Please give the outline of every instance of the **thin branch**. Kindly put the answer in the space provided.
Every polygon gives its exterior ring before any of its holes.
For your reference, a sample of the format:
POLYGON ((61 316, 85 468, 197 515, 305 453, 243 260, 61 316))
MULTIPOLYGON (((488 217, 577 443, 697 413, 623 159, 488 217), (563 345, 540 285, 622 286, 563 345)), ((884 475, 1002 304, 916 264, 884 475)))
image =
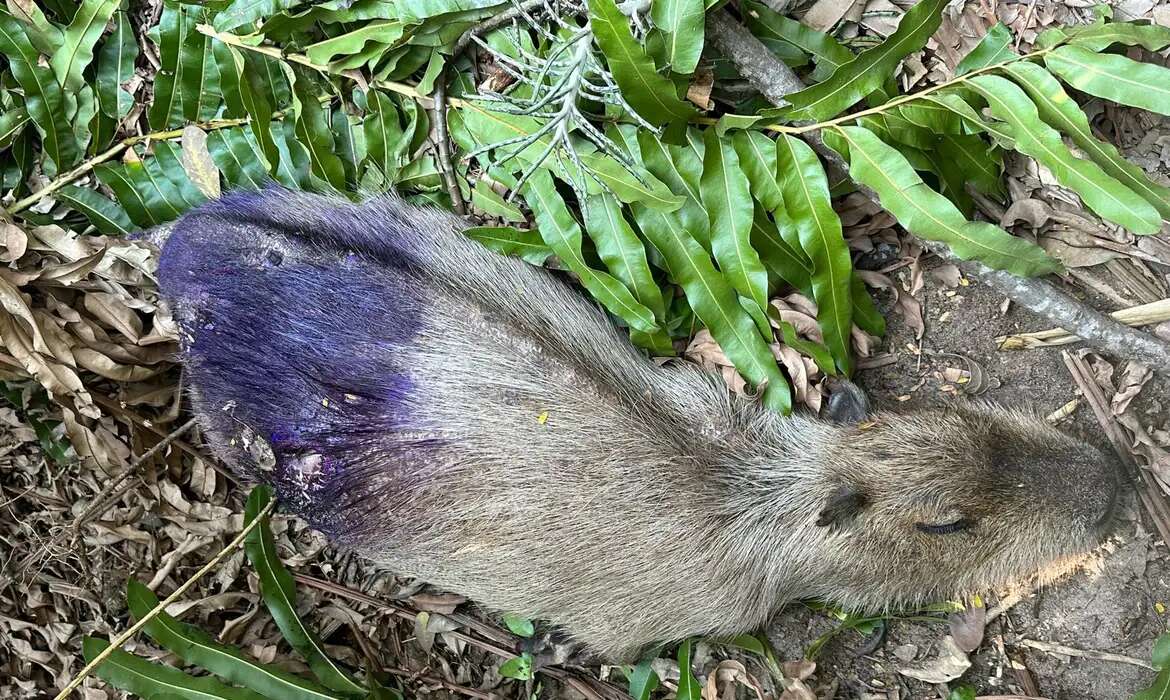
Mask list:
POLYGON ((446 75, 447 69, 445 65, 443 70, 436 81, 433 96, 434 108, 432 112, 435 124, 435 137, 439 167, 455 213, 461 216, 467 214, 451 155, 447 124, 446 75))
POLYGON ((123 645, 128 640, 167 607, 183 596, 189 588, 215 567, 227 556, 235 551, 251 531, 257 527, 271 512, 275 505, 275 500, 271 500, 258 514, 255 518, 242 529, 240 533, 209 561, 175 590, 128 629, 110 641, 109 645, 82 669, 66 687, 53 700, 64 700, 78 687, 90 673, 123 645))
MULTIPOLYGON (((967 274, 993 287, 1017 303, 1081 337, 1088 343, 1117 356, 1132 358, 1162 372, 1170 368, 1170 345, 1148 334, 1130 328, 1072 298, 1041 279, 1018 277, 1008 272, 993 269, 979 262, 961 260, 944 244, 919 239, 928 250, 955 264, 967 274)), ((785 104, 785 95, 804 86, 788 66, 774 57, 759 40, 724 11, 709 13, 707 20, 707 35, 717 50, 730 59, 768 100, 779 106, 785 104)), ((813 127, 821 128, 858 115, 851 115, 836 120, 800 127, 799 132, 827 163, 845 174, 849 170, 842 157, 824 144, 818 133, 813 133, 813 127)), ((867 187, 859 186, 860 191, 880 204, 877 194, 867 187)))
POLYGON ((475 25, 463 33, 453 47, 452 58, 456 59, 467 49, 473 38, 499 28, 530 11, 538 8, 545 4, 545 0, 527 0, 475 25))

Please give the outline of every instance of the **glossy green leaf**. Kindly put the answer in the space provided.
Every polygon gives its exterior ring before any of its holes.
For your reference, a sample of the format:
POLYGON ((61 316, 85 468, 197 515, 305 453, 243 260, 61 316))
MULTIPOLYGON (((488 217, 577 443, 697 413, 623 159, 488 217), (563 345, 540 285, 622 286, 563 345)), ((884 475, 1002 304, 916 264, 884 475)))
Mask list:
POLYGON ((1164 115, 1170 115, 1170 69, 1149 63, 1141 63, 1117 54, 1097 54, 1078 46, 1061 46, 1045 56, 1045 63, 1050 70, 1071 86, 1086 93, 1114 102, 1144 109, 1164 115))
POLYGON ((401 13, 401 20, 421 20, 451 13, 485 9, 508 4, 503 0, 409 0, 408 2, 396 3, 395 12, 401 13))
POLYGON ((1085 154, 1110 175, 1135 192, 1156 208, 1163 219, 1170 220, 1170 189, 1152 181, 1143 169, 1125 160, 1112 144, 1099 140, 1093 135, 1086 115, 1052 75, 1036 64, 1028 62, 1019 62, 1005 67, 1004 71, 1025 90, 1036 106, 1043 120, 1069 137, 1085 154))
POLYGON ((58 81, 66 91, 77 91, 83 84, 83 72, 93 59, 94 48, 107 23, 119 5, 120 0, 83 0, 69 25, 63 32, 61 46, 49 57, 49 63, 58 81))
POLYGON ((853 322, 864 331, 877 336, 884 336, 886 328, 885 319, 878 310, 861 277, 854 272, 851 282, 851 296, 853 307, 853 322))
POLYGON ((1159 51, 1170 45, 1170 27, 1154 24, 1138 24, 1130 22, 1110 22, 1072 27, 1062 27, 1058 29, 1068 44, 1082 47, 1090 51, 1098 52, 1116 44, 1131 46, 1141 46, 1152 52, 1159 51))
POLYGON ((1151 657, 1153 665, 1157 668, 1158 672, 1151 686, 1139 692, 1131 700, 1170 700, 1170 633, 1165 633, 1155 643, 1151 657))
POLYGON ((1016 53, 1012 48, 1013 37, 1010 30, 1002 22, 998 22, 990 28, 978 45, 973 49, 960 61, 955 70, 955 76, 963 75, 972 71, 986 68, 1017 57, 1016 53))
POLYGON ((658 0, 651 5, 651 17, 655 26, 665 34, 666 58, 673 72, 688 75, 694 72, 704 44, 704 0, 658 0))
POLYGON ((1034 243, 1015 237, 990 223, 967 221, 949 200, 926 186, 898 151, 885 144, 872 133, 860 127, 836 127, 835 131, 845 143, 850 165, 850 173, 854 180, 878 192, 881 204, 911 233, 926 239, 944 242, 961 258, 979 260, 993 267, 1007 270, 1021 276, 1030 276, 1059 270, 1061 266, 1034 243))
POLYGON ((535 628, 533 623, 530 619, 520 616, 512 614, 507 614, 502 617, 505 625, 512 633, 525 638, 532 638, 535 634, 535 628))
MULTIPOLYGON (((246 57, 233 48, 231 50, 235 68, 239 75, 238 85, 240 98, 243 107, 250 118, 249 127, 269 166, 268 173, 273 173, 281 162, 281 154, 272 131, 273 106, 280 95, 280 88, 287 88, 282 76, 272 76, 268 71, 269 64, 267 60, 250 55, 246 57), (266 70, 256 70, 262 66, 266 70)), ((221 64, 221 70, 226 73, 232 70, 231 66, 221 64)))
POLYGON ((705 149, 701 190, 710 225, 712 252, 722 273, 743 298, 751 303, 747 307, 763 334, 770 338, 771 330, 764 312, 767 305, 767 272, 750 242, 753 213, 753 204, 748 178, 740 167, 738 156, 728 139, 721 139, 712 128, 705 132, 705 149))
POLYGON ((149 123, 152 129, 161 130, 182 123, 184 118, 182 84, 184 64, 180 59, 184 46, 188 43, 190 33, 194 32, 194 24, 188 16, 190 11, 176 0, 164 0, 162 14, 158 25, 160 66, 155 75, 153 100, 147 112, 149 123))
POLYGON ((758 131, 739 131, 732 135, 731 140, 743 171, 747 176, 751 185, 751 195, 769 211, 773 211, 783 206, 783 199, 777 180, 776 146, 772 139, 758 131))
MULTIPOLYGON (((260 580, 261 593, 268 609, 286 641, 307 661, 312 672, 322 685, 347 695, 365 696, 365 689, 354 681, 329 658, 316 637, 303 623, 296 614, 296 594, 294 580, 280 560, 267 521, 247 532, 245 551, 260 580)), ((247 500, 245 510, 245 525, 257 518, 272 498, 271 489, 265 486, 259 486, 252 489, 247 500)))
POLYGON ((127 114, 133 105, 133 97, 121 86, 134 75, 134 63, 139 52, 139 48, 126 12, 120 11, 115 13, 112 31, 107 37, 98 53, 96 72, 96 94, 100 111, 109 118, 119 119, 127 114))
POLYGON ((543 265, 554 252, 544 241, 537 230, 523 230, 511 227, 491 226, 470 227, 464 231, 466 235, 498 253, 519 257, 532 264, 543 265))
POLYGON ((267 165, 253 134, 245 128, 233 128, 214 131, 208 135, 207 146, 213 160, 230 187, 257 190, 263 189, 269 179, 267 165))
MULTIPOLYGON (((199 667, 230 683, 242 686, 271 698, 287 698, 291 700, 332 700, 345 697, 329 691, 325 688, 273 666, 248 660, 239 650, 216 642, 206 633, 194 626, 182 622, 163 611, 148 621, 143 629, 154 641, 174 653, 185 662, 199 667)), ((127 580, 127 604, 135 620, 142 620, 160 602, 153 592, 133 577, 127 580)))
POLYGON ((652 311, 656 320, 660 323, 665 317, 665 305, 661 291, 653 278, 647 259, 645 246, 622 215, 622 207, 615 197, 605 192, 589 199, 582 208, 586 231, 596 247, 599 256, 605 264, 608 271, 620 280, 634 295, 637 300, 652 311))
POLYGON ((702 690, 702 686, 695 676, 691 665, 693 640, 687 639, 680 645, 677 656, 680 673, 676 696, 678 700, 700 700, 702 690))
POLYGON ((811 295, 812 291, 811 282, 812 264, 802 251, 792 248, 779 233, 777 225, 769 218, 767 211, 757 202, 754 213, 751 237, 752 246, 759 252, 761 260, 772 274, 782 281, 795 288, 811 295))
POLYGON ((180 148, 175 141, 161 141, 153 145, 153 157, 145 161, 146 169, 160 184, 160 188, 166 193, 169 200, 177 202, 184 211, 195 207, 207 201, 207 198, 187 174, 180 157, 180 148))
POLYGON ((103 164, 96 167, 94 172, 99 179, 113 190, 119 203, 123 206, 134 223, 141 227, 153 226, 180 217, 193 204, 184 199, 182 190, 178 189, 161 170, 156 157, 145 160, 134 160, 119 165, 103 164))
POLYGON ((16 138, 23 130, 30 120, 28 114, 24 108, 15 108, 10 110, 0 113, 0 150, 6 149, 14 142, 16 138))
POLYGON ((298 141, 309 154, 310 172, 328 186, 338 191, 345 191, 345 172, 341 160, 334 151, 335 144, 326 109, 317 99, 319 92, 316 84, 307 73, 285 66, 286 76, 293 87, 294 97, 295 131, 298 141))
POLYGON ((647 130, 639 130, 637 137, 641 158, 647 170, 683 200, 678 212, 678 217, 685 230, 702 243, 709 245, 710 236, 708 215, 702 204, 700 181, 703 170, 703 159, 690 148, 667 144, 647 130))
POLYGON ((533 678, 532 656, 526 652, 524 654, 510 658, 499 667, 498 671, 501 676, 522 681, 526 681, 533 678))
POLYGON ((677 96, 674 85, 669 79, 657 73, 652 60, 632 35, 628 19, 616 6, 614 0, 588 0, 594 38, 605 57, 624 98, 644 119, 656 125, 687 119, 697 111, 677 96))
POLYGON ((390 182, 394 181, 405 162, 409 141, 404 135, 398 110, 390 95, 371 89, 366 96, 366 114, 363 120, 363 127, 366 143, 366 165, 374 167, 390 182))
POLYGON ((902 17, 896 31, 880 44, 861 53, 848 63, 839 67, 827 80, 788 96, 791 107, 783 111, 782 115, 789 120, 813 120, 833 117, 879 87, 905 56, 922 48, 940 25, 942 8, 946 6, 948 0, 921 0, 902 17))
POLYGON ((246 24, 250 24, 258 20, 263 20, 295 7, 306 2, 306 0, 233 0, 226 8, 215 14, 212 24, 217 31, 229 31, 246 24))
POLYGON ((391 20, 368 23, 348 32, 317 42, 306 47, 305 54, 313 64, 323 65, 331 61, 335 55, 348 55, 358 53, 369 42, 375 40, 389 47, 394 45, 403 37, 406 27, 402 22, 391 20))
POLYGON ((833 74, 839 67, 852 61, 856 56, 839 43, 835 38, 776 12, 762 3, 749 0, 743 3, 746 24, 754 34, 762 39, 771 38, 789 43, 813 57, 815 67, 810 77, 813 82, 821 82, 833 74))
POLYGON ((991 75, 980 75, 968 83, 987 100, 992 114, 1010 127, 1018 151, 1035 159, 1049 169, 1060 183, 1076 192, 1090 209, 1105 218, 1140 234, 1157 233, 1161 227, 1160 216, 1153 206, 1133 191, 1089 161, 1075 157, 1062 140, 1060 134, 1041 120, 1036 106, 1020 88, 1003 77, 991 75))
POLYGON ((220 72, 214 58, 212 38, 196 31, 194 26, 200 18, 191 10, 190 25, 186 40, 180 51, 180 62, 181 66, 179 85, 184 121, 189 122, 205 121, 216 117, 223 99, 220 89, 220 72))
POLYGON ((67 204, 71 208, 84 214, 100 233, 111 235, 129 235, 135 228, 126 211, 117 203, 107 198, 95 190, 66 185, 55 194, 58 200, 67 204))
POLYGON ((657 329, 654 313, 638 301, 620 281, 607 273, 592 269, 585 261, 582 251, 582 231, 557 193, 552 176, 545 170, 536 170, 525 185, 523 194, 534 214, 541 237, 566 267, 575 274, 594 299, 633 328, 650 333, 657 329))
POLYGON ((709 254, 684 228, 677 213, 654 209, 635 203, 631 208, 641 231, 663 258, 672 279, 682 287, 691 308, 708 329, 739 373, 756 387, 765 384, 763 403, 773 409, 783 413, 791 411, 791 395, 789 387, 768 346, 753 320, 739 303, 736 293, 716 268, 709 254))
POLYGON ((818 309, 818 320, 827 346, 832 353, 838 368, 847 375, 852 372, 852 360, 849 343, 852 321, 852 309, 849 285, 852 266, 847 244, 843 235, 840 219, 832 209, 826 176, 818 158, 808 145, 796 138, 784 135, 777 139, 778 170, 785 203, 784 217, 776 223, 795 227, 803 252, 812 263, 811 287, 818 309))
POLYGON ((1001 194, 1004 188, 1002 180, 1003 162, 1003 155, 1001 150, 975 135, 941 136, 936 147, 940 158, 952 164, 964 174, 966 182, 971 184, 977 191, 986 194, 1001 194))
POLYGON ((63 91, 49 68, 39 66, 39 54, 29 41, 22 24, 5 12, 0 11, 0 53, 8 57, 8 69, 25 93, 25 109, 41 136, 43 153, 50 161, 46 174, 53 175, 66 169, 78 161, 81 151, 70 122, 70 116, 76 109, 76 102, 72 95, 63 91))
POLYGON ((633 667, 625 666, 621 668, 626 675, 629 685, 628 689, 631 700, 650 700, 652 693, 658 686, 660 682, 657 674, 652 667, 652 663, 657 654, 653 656, 649 655, 633 667))
MULTIPOLYGON (((211 677, 199 677, 191 676, 175 668, 159 663, 150 662, 121 650, 116 650, 95 670, 96 675, 112 685, 144 698, 164 698, 171 700, 266 700, 264 696, 250 690, 228 686, 211 677)), ((87 663, 95 658, 109 646, 108 641, 86 636, 83 640, 83 654, 87 663)))
POLYGON ((481 179, 477 179, 472 190, 472 205, 490 215, 514 223, 521 223, 526 221, 526 217, 518 207, 493 190, 489 183, 481 179))
POLYGON ((28 39, 35 48, 46 56, 50 56, 56 52, 63 42, 63 33, 61 27, 49 21, 41 7, 35 2, 26 0, 22 2, 6 2, 7 8, 18 21, 20 26, 24 27, 28 39))

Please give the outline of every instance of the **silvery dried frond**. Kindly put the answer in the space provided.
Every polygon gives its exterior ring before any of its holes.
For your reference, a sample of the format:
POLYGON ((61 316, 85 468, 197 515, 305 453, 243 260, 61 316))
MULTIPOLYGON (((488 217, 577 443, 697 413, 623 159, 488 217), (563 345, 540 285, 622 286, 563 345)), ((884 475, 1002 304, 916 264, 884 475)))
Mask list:
POLYGON ((580 201, 584 202, 588 183, 580 181, 588 176, 604 188, 609 188, 582 165, 579 149, 585 141, 619 162, 635 179, 644 180, 636 165, 627 154, 594 124, 599 117, 583 110, 581 105, 590 105, 594 111, 604 111, 606 105, 612 105, 631 118, 641 127, 657 133, 657 129, 643 120, 625 100, 611 74, 597 58, 587 12, 582 3, 572 0, 549 0, 532 13, 516 3, 517 16, 510 26, 500 30, 507 43, 507 51, 475 36, 472 41, 495 58, 497 68, 511 79, 510 85, 499 90, 481 88, 478 98, 486 107, 499 113, 534 118, 540 125, 530 133, 483 146, 469 153, 468 158, 494 150, 496 157, 489 167, 501 166, 525 152, 526 163, 510 195, 514 197, 523 187, 529 177, 551 157, 559 161, 580 201), (536 156, 530 156, 532 146, 539 148, 536 156))

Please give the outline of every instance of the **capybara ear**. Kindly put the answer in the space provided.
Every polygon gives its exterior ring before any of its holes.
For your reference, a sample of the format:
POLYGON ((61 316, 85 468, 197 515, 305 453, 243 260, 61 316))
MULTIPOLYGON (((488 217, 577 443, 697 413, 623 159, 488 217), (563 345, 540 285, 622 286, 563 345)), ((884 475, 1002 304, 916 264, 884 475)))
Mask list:
POLYGON ((832 381, 829 385, 830 394, 821 411, 822 417, 832 422, 840 424, 855 424, 860 423, 867 419, 870 413, 870 405, 868 399, 862 389, 847 379, 841 378, 832 381))
POLYGON ((816 525, 822 527, 842 524, 857 516, 868 504, 868 497, 860 490, 851 486, 840 486, 832 492, 818 516, 816 525))

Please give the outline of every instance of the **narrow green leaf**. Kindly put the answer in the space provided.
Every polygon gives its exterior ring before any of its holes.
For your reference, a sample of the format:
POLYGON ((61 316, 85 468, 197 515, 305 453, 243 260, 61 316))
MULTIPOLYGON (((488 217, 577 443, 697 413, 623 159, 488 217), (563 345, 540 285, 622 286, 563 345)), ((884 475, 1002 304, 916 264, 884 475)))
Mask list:
POLYGON ((82 73, 93 59, 93 50, 107 23, 118 6, 120 0, 83 0, 69 25, 63 32, 61 47, 50 56, 49 62, 59 82, 67 92, 80 89, 83 83, 82 73))
POLYGON ((743 298, 749 302, 747 308, 765 338, 770 338, 772 332, 765 313, 767 305, 767 272, 750 242, 753 214, 753 205, 748 178, 740 167, 738 156, 728 139, 721 139, 712 128, 704 132, 705 149, 701 189, 710 224, 712 252, 722 273, 743 298))
POLYGON ((902 17, 896 31, 879 45, 863 52, 836 70, 827 80, 788 96, 791 107, 781 113, 788 120, 823 119, 835 116, 880 86, 905 56, 924 47, 927 41, 940 25, 942 8, 946 6, 948 0, 921 0, 902 17))
POLYGON ((757 201, 754 213, 751 240, 752 246, 759 252, 761 260, 772 274, 785 283, 811 295, 812 291, 811 282, 812 264, 803 253, 792 248, 779 233, 777 226, 769 217, 767 212, 757 201))
POLYGON ((647 130, 639 130, 637 136, 641 158, 647 170, 683 200, 677 214, 685 230, 702 243, 709 245, 709 222, 707 214, 701 203, 700 181, 703 169, 703 157, 689 148, 667 144, 647 130))
POLYGON ((944 242, 961 258, 980 260, 993 267, 1007 270, 1021 276, 1030 276, 1060 270, 1060 265, 1035 244, 1016 237, 989 223, 967 221, 949 200, 927 187, 901 155, 870 132, 860 127, 836 127, 835 131, 846 144, 851 176, 858 182, 868 186, 878 193, 882 206, 913 234, 926 239, 944 242))
POLYGON ((783 199, 777 180, 776 146, 772 139, 758 131, 739 131, 734 133, 731 139, 743 171, 747 176, 751 184, 751 195, 770 212, 783 206, 783 199))
POLYGON ((780 319, 778 310, 771 306, 768 311, 780 329, 782 339, 785 345, 792 348, 802 355, 812 358, 816 363, 826 374, 834 376, 838 374, 834 359, 826 346, 814 340, 800 337, 792 323, 780 319))
POLYGON ((660 682, 657 674, 651 665, 656 656, 648 656, 633 667, 622 667, 629 684, 629 694, 632 700, 650 700, 651 694, 658 686, 660 682))
POLYGON ((334 151, 335 145, 326 110, 317 99, 318 91, 315 83, 309 74, 285 64, 286 76, 293 87, 294 94, 295 132, 298 140, 308 152, 310 161, 310 172, 336 191, 345 191, 345 178, 344 165, 334 151))
POLYGON ((394 3, 396 13, 400 13, 403 21, 411 21, 422 20, 450 13, 478 10, 506 4, 505 0, 410 0, 403 3, 394 3))
POLYGON ((611 194, 603 193, 589 199, 583 207, 586 232, 595 245, 599 256, 610 273, 617 277, 633 294, 638 301, 652 311, 657 322, 665 319, 665 304, 660 290, 654 280, 648 263, 644 245, 623 217, 620 203, 611 194))
POLYGON ((406 25, 401 22, 393 20, 387 20, 368 23, 356 29, 310 45, 305 50, 306 56, 316 65, 323 65, 331 61, 334 56, 341 54, 346 56, 360 52, 367 42, 375 40, 389 47, 395 46, 405 33, 406 25))
POLYGON ((208 135, 207 146, 215 165, 232 188, 259 190, 263 188, 269 180, 267 165, 253 134, 244 127, 213 131, 208 135))
POLYGON ((477 179, 472 190, 472 204, 489 215, 514 223, 522 223, 527 219, 521 210, 498 193, 494 191, 489 183, 481 179, 477 179))
POLYGON ((665 33, 666 58, 673 72, 688 75, 694 72, 704 44, 704 0, 658 0, 651 5, 651 17, 655 26, 665 33))
POLYGON ((877 336, 884 336, 886 328, 885 319, 878 310, 861 277, 854 271, 851 282, 851 297, 853 305, 853 322, 864 331, 877 336))
POLYGON ((376 90, 370 90, 366 96, 367 108, 363 123, 367 152, 365 165, 373 167, 385 177, 387 182, 393 182, 404 164, 409 140, 405 138, 400 120, 399 112, 390 96, 376 90))
POLYGON ((100 233, 111 235, 129 235, 135 228, 125 210, 117 203, 110 200, 95 190, 82 188, 72 185, 67 185, 58 190, 56 198, 67 204, 73 209, 84 214, 100 233))
MULTIPOLYGON (((259 576, 262 596, 285 640, 306 659, 313 674, 324 686, 347 695, 364 696, 366 691, 337 666, 327 655, 315 635, 306 627, 296 614, 296 594, 294 580, 280 560, 267 521, 250 530, 245 540, 245 550, 248 558, 259 576)), ((272 497, 271 488, 258 485, 249 494, 245 510, 245 524, 249 523, 258 516, 272 497)))
POLYGON ((96 74, 96 92, 100 112, 111 118, 119 119, 127 114, 133 105, 133 97, 121 86, 133 76, 135 62, 139 49, 127 13, 123 11, 115 12, 113 29, 98 52, 96 74))
POLYGON ((937 145, 939 158, 951 163, 963 173, 966 181, 982 194, 999 194, 1003 192, 1002 172, 1003 168, 1003 153, 999 148, 988 143, 976 135, 941 136, 937 145))
MULTIPOLYGON (((194 677, 167 665, 151 662, 117 649, 94 671, 98 676, 115 687, 145 698, 161 698, 187 700, 264 700, 264 696, 249 690, 228 686, 211 677, 194 677)), ((83 640, 83 654, 86 661, 92 661, 110 645, 108 641, 86 636, 83 640)))
POLYGON ((634 203, 631 208, 641 231, 664 259, 672 279, 683 288, 690 307, 709 330, 739 374, 757 387, 765 384, 763 403, 777 412, 788 413, 791 409, 791 395, 789 387, 768 346, 753 320, 738 302, 736 293, 714 266, 711 256, 684 228, 677 213, 654 209, 634 203))
POLYGON ((173 141, 160 141, 153 145, 153 158, 145 160, 145 168, 169 201, 173 202, 183 211, 193 208, 207 201, 207 197, 189 177, 180 158, 180 148, 173 141))
POLYGON ((1005 67, 1004 71, 1024 89, 1037 107, 1042 118, 1045 122, 1069 136, 1072 140, 1085 154, 1110 175, 1135 192, 1156 208, 1163 219, 1170 220, 1170 188, 1155 183, 1147 175, 1143 169, 1125 160, 1114 146, 1093 136, 1087 117, 1072 98, 1066 93, 1057 80, 1040 66, 1029 62, 1019 62, 1005 67))
POLYGON ((813 82, 821 82, 833 74, 839 67, 852 61, 856 57, 833 37, 780 14, 763 4, 752 0, 743 3, 746 24, 753 33, 762 39, 771 38, 788 43, 813 56, 815 67, 810 77, 813 82))
POLYGON ((1151 686, 1133 696, 1132 700, 1170 700, 1170 632, 1162 636, 1155 642, 1152 654, 1152 664, 1159 670, 1151 686))
MULTIPOLYGON (((332 700, 345 697, 329 691, 325 688, 273 666, 248 660, 239 650, 216 642, 206 633, 196 627, 182 622, 162 611, 149 621, 143 629, 157 643, 173 652, 185 662, 199 667, 230 683, 242 686, 271 698, 288 698, 292 700, 332 700)), ((127 603, 135 620, 142 620, 160 602, 153 592, 133 577, 127 580, 127 603)))
POLYGON ((624 98, 643 118, 655 125, 684 120, 696 113, 695 109, 677 97, 673 83, 655 71, 653 61, 633 38, 627 18, 616 6, 614 0, 588 0, 594 38, 606 59, 624 98))
POLYGON ((176 0, 164 0, 162 13, 158 26, 160 68, 155 74, 153 100, 147 112, 148 120, 152 129, 161 130, 182 123, 184 116, 181 87, 183 63, 180 59, 183 47, 187 44, 189 33, 194 31, 193 23, 188 18, 188 10, 176 0))
POLYGON ((1011 32, 1001 21, 990 28, 978 45, 963 58, 956 67, 955 76, 961 75, 1006 61, 1018 56, 1011 46, 1013 39, 1011 32))
POLYGON ((0 113, 0 150, 6 149, 14 142, 16 138, 30 121, 26 110, 19 107, 0 113))
POLYGON ((72 95, 63 91, 50 69, 39 66, 39 54, 29 41, 23 25, 7 13, 0 11, 0 53, 8 57, 8 68, 25 93, 25 109, 41 136, 43 153, 50 161, 45 174, 52 175, 62 172, 78 160, 81 151, 70 122, 70 116, 76 109, 76 102, 72 95))
POLYGON ((180 51, 180 62, 181 66, 179 88, 182 93, 181 99, 183 120, 190 122, 210 120, 216 116, 222 102, 222 94, 220 90, 220 72, 213 53, 213 39, 193 29, 198 20, 192 9, 189 14, 190 25, 186 40, 180 51))
POLYGON ((677 655, 680 673, 676 696, 678 700, 700 700, 702 687, 696 678, 691 667, 692 655, 692 640, 688 639, 681 644, 677 655))
POLYGON ((838 368, 848 376, 852 371, 852 360, 849 343, 852 321, 852 309, 849 285, 852 266, 847 244, 844 238, 840 220, 832 208, 826 175, 815 153, 802 140, 785 135, 777 139, 778 170, 785 203, 784 216, 777 219, 778 226, 794 226, 802 249, 812 263, 811 287, 818 309, 818 320, 827 346, 832 353, 838 368))
POLYGON ((103 164, 95 168, 95 175, 114 191, 118 201, 125 209, 134 223, 141 227, 154 226, 176 218, 193 205, 182 199, 175 187, 160 170, 156 157, 145 161, 139 160, 129 161, 119 165, 103 164))
POLYGON ((1152 52, 1160 51, 1170 45, 1170 27, 1153 24, 1140 25, 1132 22, 1110 22, 1106 23, 1061 28, 1067 34, 1067 42, 1071 45, 1079 46, 1093 52, 1099 52, 1115 44, 1121 44, 1131 46, 1139 45, 1152 52))
POLYGON ((306 2, 308 0, 234 0, 227 7, 216 14, 213 19, 213 27, 218 31, 229 31, 246 24, 250 24, 258 20, 265 19, 286 11, 306 2))
POLYGON ((35 2, 27 0, 23 2, 6 2, 7 8, 25 29, 28 39, 37 50, 47 56, 53 55, 63 43, 63 33, 61 28, 48 20, 43 11, 35 2))
POLYGON ((589 267, 582 254, 582 232, 557 192, 552 177, 546 170, 537 170, 525 185, 523 194, 534 214, 541 237, 566 267, 576 275, 595 300, 635 329, 650 333, 657 329, 654 313, 644 305, 638 302, 627 288, 613 276, 589 267))
POLYGON ((1170 69, 1147 63, 1141 63, 1117 54, 1097 54, 1078 46, 1061 46, 1045 56, 1045 63, 1050 70, 1071 86, 1086 93, 1115 102, 1144 109, 1164 115, 1170 115, 1170 69))
POLYGON ((1075 157, 1064 143, 1059 133, 1041 121, 1037 107, 1020 88, 1003 77, 992 75, 981 75, 970 80, 969 84, 987 100, 993 116, 1006 123, 1012 131, 1018 151, 1033 158, 1051 170, 1057 180, 1077 193, 1089 208, 1101 216, 1139 234, 1157 233, 1161 227, 1160 216, 1153 206, 1137 194, 1090 162, 1075 157))
POLYGON ((534 265, 543 265, 554 252, 542 239, 539 232, 534 230, 523 230, 512 227, 488 226, 467 228, 463 233, 496 252, 521 258, 534 265))
MULTIPOLYGON (((272 131, 273 104, 278 104, 281 88, 287 88, 283 77, 272 75, 267 69, 269 65, 268 60, 250 55, 246 57, 233 47, 231 50, 235 68, 239 75, 238 83, 240 100, 250 119, 249 126, 268 164, 268 172, 273 175, 282 162, 280 150, 272 131)), ((231 67, 221 63, 221 70, 232 71, 231 67)))

